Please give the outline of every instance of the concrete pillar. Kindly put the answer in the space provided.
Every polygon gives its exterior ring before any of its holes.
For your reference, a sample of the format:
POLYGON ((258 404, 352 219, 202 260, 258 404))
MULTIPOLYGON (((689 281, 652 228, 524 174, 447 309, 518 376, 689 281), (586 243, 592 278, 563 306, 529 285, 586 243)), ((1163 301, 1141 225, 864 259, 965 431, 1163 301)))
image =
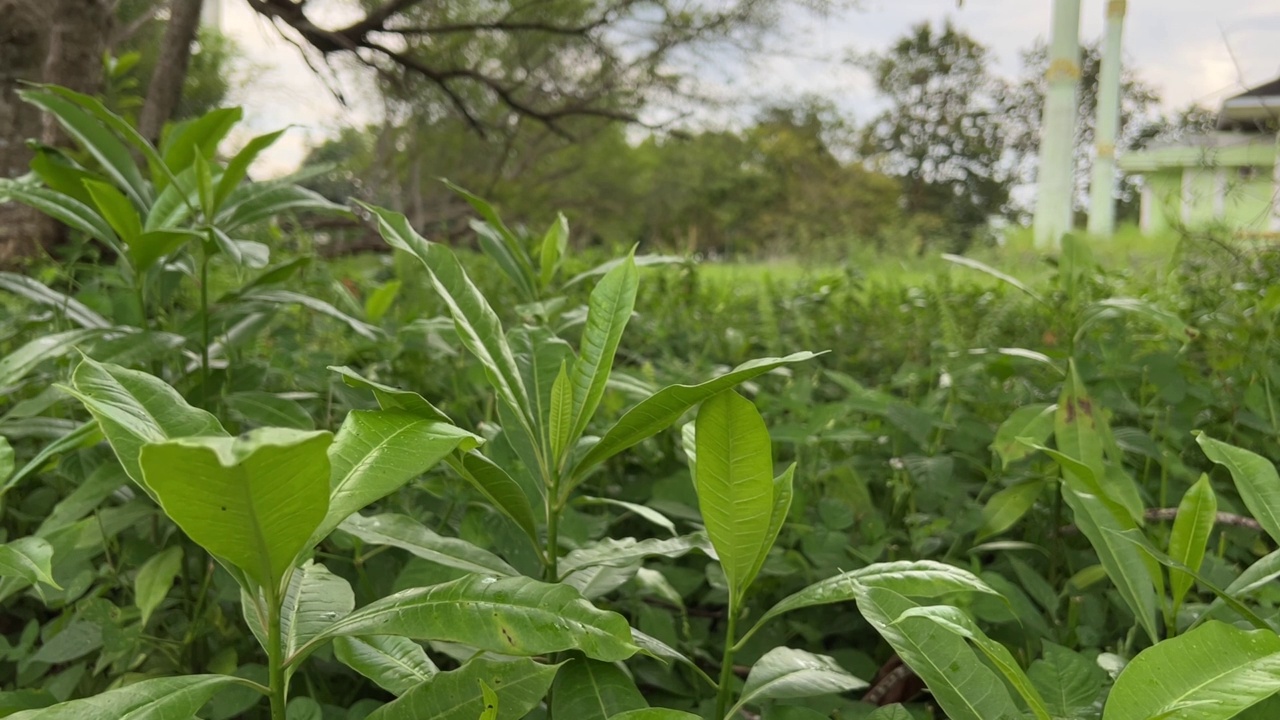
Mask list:
POLYGON ((1122 34, 1127 2, 1123 0, 1109 0, 1107 4, 1106 26, 1097 96, 1097 114, 1095 124, 1095 154, 1091 180, 1088 231, 1094 236, 1110 237, 1115 231, 1115 187, 1116 183, 1115 152, 1120 117, 1122 52, 1122 34))
POLYGON ((1074 127, 1076 119, 1077 88, 1080 75, 1079 44, 1080 0, 1054 0, 1049 60, 1046 78, 1048 84, 1042 124, 1033 233, 1036 245, 1040 247, 1056 247, 1071 228, 1072 210, 1074 127))

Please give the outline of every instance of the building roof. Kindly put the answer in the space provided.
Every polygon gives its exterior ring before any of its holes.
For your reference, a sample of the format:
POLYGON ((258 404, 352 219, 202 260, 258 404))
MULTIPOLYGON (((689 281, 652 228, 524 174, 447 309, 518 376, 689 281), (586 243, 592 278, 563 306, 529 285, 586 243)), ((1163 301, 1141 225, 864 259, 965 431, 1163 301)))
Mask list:
POLYGON ((1260 132, 1276 126, 1280 121, 1280 78, 1271 81, 1247 90, 1224 101, 1219 114, 1217 126, 1218 130, 1231 130, 1260 132))

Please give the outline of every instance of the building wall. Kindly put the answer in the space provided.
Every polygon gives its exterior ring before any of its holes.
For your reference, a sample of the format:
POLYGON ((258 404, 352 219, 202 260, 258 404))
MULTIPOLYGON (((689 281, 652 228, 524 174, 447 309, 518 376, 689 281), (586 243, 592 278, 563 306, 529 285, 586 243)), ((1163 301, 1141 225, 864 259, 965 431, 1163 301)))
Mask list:
POLYGON ((1274 167, 1270 166, 1248 166, 1249 170, 1238 167, 1195 167, 1162 169, 1143 174, 1146 188, 1143 193, 1142 226, 1146 234, 1158 234, 1180 226, 1197 227, 1218 223, 1247 232, 1264 232, 1269 230, 1277 196, 1274 167))
POLYGON ((1173 228, 1180 220, 1182 201, 1182 170, 1177 168, 1155 171, 1144 175, 1145 188, 1143 195, 1143 231, 1148 234, 1160 234, 1173 228))
POLYGON ((1230 226, 1251 232, 1264 232, 1270 229, 1270 219, 1273 212, 1275 197, 1274 169, 1268 166, 1252 166, 1249 170, 1243 171, 1239 168, 1229 168, 1225 206, 1225 220, 1230 226))

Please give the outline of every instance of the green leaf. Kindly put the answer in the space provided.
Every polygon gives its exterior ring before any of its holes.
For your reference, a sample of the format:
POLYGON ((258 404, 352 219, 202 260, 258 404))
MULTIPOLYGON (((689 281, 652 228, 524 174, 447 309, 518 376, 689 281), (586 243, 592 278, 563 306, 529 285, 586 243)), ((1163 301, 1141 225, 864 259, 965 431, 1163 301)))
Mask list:
POLYGON ((1018 439, 1025 438, 1042 445, 1053 431, 1056 405, 1037 404, 1017 408, 998 428, 991 447, 1000 458, 1004 468, 1030 454, 1032 449, 1018 439))
POLYGON ((770 516, 768 532, 761 552, 757 557, 752 567, 750 577, 756 578, 763 567, 784 523, 789 513, 794 493, 793 489, 794 475, 797 464, 793 462, 784 472, 773 480, 773 505, 770 516))
POLYGON ((931 621, 946 630, 973 643, 987 658, 1021 696, 1038 720, 1050 720, 1050 715, 1040 694, 1027 675, 1007 648, 1003 645, 990 639, 967 614, 958 608, 947 606, 911 607, 894 621, 895 626, 911 618, 921 618, 931 621))
POLYGON ((227 199, 237 188, 246 176, 249 168, 258 155, 276 142, 286 130, 280 130, 275 132, 258 136, 249 141, 227 164, 217 186, 214 199, 214 207, 221 207, 227 199))
POLYGON ((1028 671, 1029 679, 1043 698, 1050 714, 1056 718, 1069 718, 1078 717, 1093 706, 1102 691, 1106 677, 1105 672, 1092 660, 1065 647, 1047 641, 1043 643, 1043 657, 1033 662, 1028 671))
POLYGON ((487 377, 502 402, 518 413, 527 435, 532 438, 534 423, 529 403, 529 397, 498 317, 482 294, 465 273, 453 252, 443 245, 428 242, 414 231, 404 215, 383 209, 364 205, 377 216, 381 234, 391 247, 410 253, 422 262, 437 293, 445 303, 454 322, 455 328, 464 345, 483 365, 487 377))
POLYGON ((945 253, 941 256, 946 261, 972 269, 997 279, 1021 291, 1042 304, 1049 305, 1042 297, 1028 286, 1017 279, 979 261, 959 255, 945 253))
POLYGON ((141 625, 145 627, 150 617, 167 596, 180 569, 184 553, 180 546, 173 546, 151 556, 139 569, 134 581, 135 595, 135 602, 141 613, 141 625))
POLYGON ((934 698, 950 720, 1019 720, 1022 716, 1001 679, 982 662, 965 640, 931 621, 921 618, 907 618, 897 623, 892 622, 918 605, 900 594, 881 587, 869 587, 859 594, 857 605, 862 614, 893 648, 901 659, 925 682, 934 698))
POLYGON ((704 400, 783 365, 806 361, 818 356, 809 352, 800 352, 781 358, 761 358, 743 363, 732 371, 697 385, 674 385, 666 387, 628 410, 584 456, 569 475, 579 483, 588 469, 652 436, 676 422, 686 411, 704 400))
POLYGON ((102 440, 103 435, 96 422, 90 421, 78 426, 56 441, 46 444, 32 459, 10 476, 0 488, 0 498, 27 477, 43 469, 50 460, 59 455, 96 444, 102 440))
POLYGON ((736 717, 740 709, 750 704, 754 705, 764 700, 799 698, 842 693, 867 687, 867 683, 842 669, 833 658, 786 647, 777 647, 766 653, 752 666, 737 704, 729 711, 727 717, 736 717))
POLYGON ((32 340, 0 359, 0 388, 16 384, 45 361, 63 356, 73 351, 83 342, 103 336, 104 332, 99 329, 75 329, 41 336, 32 340))
POLYGON ((440 536, 418 521, 405 515, 385 514, 369 517, 356 514, 349 517, 339 526, 340 530, 371 545, 397 547, 405 550, 416 556, 444 566, 460 569, 466 572, 512 576, 520 574, 499 557, 464 540, 440 536))
POLYGON ((548 431, 553 461, 558 465, 563 458, 565 452, 572 441, 573 423, 573 409, 574 391, 569 379, 567 363, 562 362, 557 376, 552 387, 549 412, 548 431))
POLYGON ((479 680, 482 693, 483 706, 484 708, 479 720, 498 720, 499 714, 500 700, 494 690, 486 683, 482 680, 479 680))
POLYGON ((128 252, 139 272, 144 272, 150 268, 162 258, 172 253, 189 241, 202 239, 202 235, 198 232, 183 230, 151 230, 143 232, 128 243, 128 252))
POLYGON ((85 358, 73 372, 71 391, 95 418, 127 474, 154 498, 154 492, 144 478, 139 462, 140 452, 144 444, 184 437, 226 435, 216 418, 208 412, 192 407, 171 387, 159 379, 145 373, 85 358))
POLYGON ((13 200, 28 206, 119 251, 124 249, 110 224, 85 202, 71 196, 45 188, 16 185, 12 185, 6 188, 6 194, 13 200))
POLYGON ((763 419, 752 403, 731 390, 705 400, 698 413, 696 423, 697 458, 695 481, 703 521, 727 578, 731 597, 740 602, 757 569, 757 561, 768 549, 770 522, 774 507, 774 491, 771 441, 763 419))
POLYGON ((167 128, 159 148, 165 165, 175 172, 182 170, 196 162, 212 160, 220 143, 242 118, 243 112, 239 107, 213 109, 199 117, 176 123, 167 128))
MULTIPOLYGON (((377 600, 333 624, 311 644, 344 635, 394 634, 416 639, 454 642, 506 655, 527 656, 576 649, 594 659, 612 662, 628 658, 638 650, 632 643, 628 625, 622 616, 595 608, 571 587, 543 583, 524 577, 495 578, 490 576, 469 575, 444 584, 408 590, 377 600)), ((290 664, 306 654, 306 648, 289 659, 290 664)))
POLYGON ((580 658, 574 658, 561 668, 552 687, 551 717, 578 720, 606 720, 620 713, 647 707, 647 702, 630 677, 613 664, 580 658))
POLYGON ((523 530, 535 547, 540 546, 535 518, 529 498, 519 483, 494 462, 477 451, 449 456, 446 460, 457 473, 492 503, 494 507, 507 516, 523 530))
POLYGON ((1127 530, 1138 532, 1131 524, 1122 523, 1108 506, 1096 496, 1076 491, 1065 485, 1061 489, 1066 504, 1071 508, 1076 525, 1089 541, 1112 582, 1139 623, 1154 643, 1159 636, 1156 626, 1157 597, 1152 569, 1140 549, 1122 538, 1120 534, 1127 530))
POLYGON ((302 405, 295 401, 272 393, 261 391, 242 391, 226 396, 227 409, 254 427, 282 427, 305 430, 312 430, 315 426, 314 420, 302 405))
POLYGON ((54 115, 59 123, 76 142, 98 161, 102 169, 129 197, 131 201, 139 207, 147 207, 149 198, 149 191, 128 149, 119 139, 88 112, 67 99, 56 94, 39 90, 24 90, 17 93, 24 100, 38 106, 54 115))
POLYGON ((206 702, 218 692, 233 685, 250 685, 246 681, 237 677, 218 675, 190 675, 145 680, 87 698, 61 703, 44 709, 23 711, 9 716, 9 720, 120 720, 124 718, 154 720, 187 720, 195 715, 206 702))
POLYGON ((1181 720, 1225 720, 1280 691, 1280 636, 1269 630, 1247 632, 1217 621, 1211 621, 1180 636, 1163 641, 1139 653, 1121 672, 1109 696, 1103 715, 1103 720, 1133 720, 1153 718, 1177 718, 1181 720))
POLYGON ((418 393, 389 386, 365 378, 350 368, 343 366, 329 366, 328 369, 339 374, 345 384, 351 387, 368 390, 372 392, 383 410, 399 410, 420 415, 430 420, 452 423, 449 417, 424 398, 418 393))
POLYGON ((535 278, 530 259, 520 240, 506 225, 488 202, 464 189, 445 180, 445 185, 465 199, 483 217, 484 223, 472 223, 472 227, 477 233, 482 251, 491 258, 516 286, 521 296, 531 301, 537 297, 534 288, 535 278))
POLYGON ((528 659, 502 660, 476 657, 457 670, 440 673, 367 716, 365 720, 476 720, 484 711, 486 706, 482 684, 490 687, 497 696, 498 720, 519 720, 540 704, 551 685, 559 666, 541 664, 528 659))
POLYGON ((276 290, 258 289, 240 294, 241 301, 263 303, 273 305, 296 305, 329 317, 343 323, 359 336, 368 340, 379 340, 382 336, 381 330, 343 312, 328 302, 301 293, 285 290, 276 290))
MULTIPOLYGON (((6 438, 0 436, 0 487, 3 487, 5 483, 12 474, 15 468, 15 452, 6 438)), ((6 383, 0 382, 0 386, 6 383)))
POLYGON ((652 524, 665 530, 674 536, 677 531, 673 522, 663 514, 644 505, 608 498, 600 498, 588 496, 580 496, 575 499, 575 503, 581 505, 609 505, 632 513, 652 524))
POLYGON ((332 472, 327 515, 312 539, 317 542, 325 537, 347 517, 370 504, 389 495, 425 472, 459 448, 465 450, 475 447, 479 438, 446 422, 441 422, 401 410, 384 411, 352 411, 348 415, 329 449, 332 472))
POLYGON ((590 294, 586 324, 583 330, 578 360, 574 363, 572 375, 573 395, 573 424, 571 438, 578 438, 585 432, 601 401, 622 335, 633 311, 638 287, 638 271, 632 258, 628 256, 627 260, 606 274, 590 294))
POLYGON ((52 577, 52 560, 54 551, 49 542, 42 538, 34 537, 24 537, 0 546, 0 577, 18 577, 34 585, 39 582, 58 589, 62 589, 52 577))
MULTIPOLYGON (((1217 501, 1207 475, 1202 474, 1199 480, 1186 492, 1181 501, 1171 531, 1169 542, 1169 555, 1175 560, 1195 571, 1199 571, 1203 560, 1209 538, 1212 533, 1217 511, 1217 501)), ((1175 614, 1195 580, 1179 570, 1170 570, 1170 582, 1173 609, 1175 614)))
POLYGON ((338 660, 394 695, 400 696, 429 680, 439 672, 420 645, 404 637, 375 635, 360 637, 334 637, 334 654, 338 660))
POLYGON ((327 512, 330 465, 326 452, 333 438, 330 433, 267 428, 255 430, 236 438, 217 437, 183 438, 143 446, 140 462, 147 484, 154 491, 163 509, 196 543, 239 568, 260 585, 274 588, 293 567, 298 554, 309 547, 309 539, 327 512))
POLYGON ((1062 462, 1062 456, 1050 453, 1062 468, 1064 479, 1079 490, 1082 483, 1088 487, 1090 492, 1123 507, 1136 525, 1142 525, 1144 508, 1136 486, 1128 476, 1108 472, 1104 460, 1104 435, 1109 434, 1102 411, 1088 394, 1073 362, 1069 366, 1055 415, 1054 435, 1058 452, 1076 461, 1088 469, 1089 474, 1077 465, 1062 462))
POLYGON ((332 202, 315 192, 299 186, 290 184, 258 182, 239 186, 226 199, 219 211, 215 221, 218 226, 230 232, 259 221, 267 220, 286 213, 300 213, 307 212, 344 215, 350 212, 343 206, 332 202))
POLYGON ((557 567, 563 578, 581 569, 598 566, 615 567, 624 567, 644 558, 659 556, 671 558, 679 557, 696 548, 710 555, 712 551, 705 534, 697 533, 681 537, 662 539, 649 539, 638 541, 633 538, 614 539, 606 538, 573 550, 559 560, 557 567))
POLYGON ((1274 541, 1280 542, 1280 478, 1274 465, 1267 459, 1253 452, 1215 440, 1202 433, 1196 433, 1196 440, 1207 457, 1212 461, 1227 468, 1231 475, 1243 501, 1251 514, 1274 541))
POLYGON ((703 720, 700 716, 687 712, 665 708, 642 708, 621 713, 611 716, 610 720, 703 720))
POLYGON ((281 601, 280 623, 283 650, 285 658, 295 652, 336 621, 354 610, 355 602, 353 591, 346 580, 330 572, 324 565, 306 561, 291 575, 289 585, 281 601))
POLYGON ((370 322, 377 323, 384 317, 396 298, 403 283, 399 280, 391 280, 381 285, 370 294, 365 303, 365 311, 366 317, 370 322))
POLYGON ((894 704, 880 707, 864 718, 864 720, 916 720, 916 716, 912 715, 901 703, 895 703, 894 704))
POLYGON ((556 219, 548 229, 544 235, 540 251, 540 283, 543 288, 547 288, 552 281, 568 246, 569 228, 567 220, 563 214, 558 213, 556 219))
POLYGON ((982 510, 983 522, 977 533, 975 541, 980 542, 987 538, 1003 533, 1019 521, 1033 506, 1043 492, 1045 485, 1044 480, 1032 479, 1003 489, 991 496, 982 510))
POLYGON ((0 272, 0 291, 5 291, 57 311, 71 321, 85 328, 105 329, 111 327, 111 323, 79 301, 49 288, 33 278, 9 272, 0 272))
POLYGON ((94 180, 85 180, 84 184, 99 212, 104 217, 121 240, 128 244, 134 244, 142 232, 142 222, 136 210, 125 195, 108 183, 94 180))

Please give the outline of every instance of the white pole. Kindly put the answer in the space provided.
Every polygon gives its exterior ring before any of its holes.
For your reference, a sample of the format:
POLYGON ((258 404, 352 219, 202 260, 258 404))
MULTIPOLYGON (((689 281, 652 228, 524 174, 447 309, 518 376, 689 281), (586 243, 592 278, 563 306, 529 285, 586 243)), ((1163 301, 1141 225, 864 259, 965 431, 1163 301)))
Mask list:
POLYGON ((1116 142, 1120 117, 1121 92, 1122 38, 1124 18, 1127 4, 1126 0, 1109 0, 1107 6, 1105 40, 1102 55, 1097 101, 1097 114, 1095 124, 1095 156, 1092 171, 1088 229, 1091 235, 1109 237, 1113 235, 1115 227, 1116 142))
POLYGON ((1080 0, 1054 0, 1049 62, 1046 78, 1048 86, 1044 109, 1033 233, 1036 245, 1040 247, 1058 246, 1063 235, 1071 229, 1072 210, 1074 127, 1076 118, 1077 86, 1080 76, 1079 53, 1080 0))

